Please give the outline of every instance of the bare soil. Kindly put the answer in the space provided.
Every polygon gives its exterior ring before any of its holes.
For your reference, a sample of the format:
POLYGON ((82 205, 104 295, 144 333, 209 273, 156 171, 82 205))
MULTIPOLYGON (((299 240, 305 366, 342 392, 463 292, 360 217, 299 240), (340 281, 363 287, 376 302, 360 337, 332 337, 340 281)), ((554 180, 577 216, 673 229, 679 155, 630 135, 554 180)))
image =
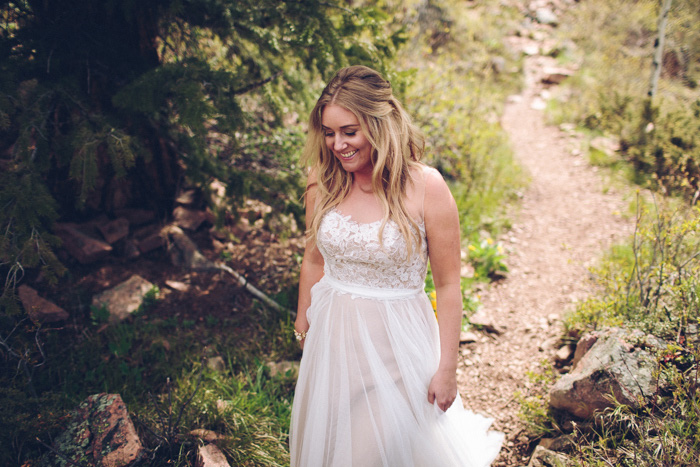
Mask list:
MULTIPOLYGON (((481 332, 479 342, 462 345, 458 383, 465 405, 471 409, 495 418, 493 428, 506 433, 506 441, 495 466, 526 465, 537 442, 519 415, 518 393, 526 393, 531 383, 528 372, 538 370, 543 359, 552 359, 564 334, 560 318, 593 291, 588 269, 611 244, 622 240, 632 232, 634 222, 623 214, 628 210, 629 196, 614 188, 602 171, 590 165, 580 151, 582 137, 547 124, 542 108, 542 93, 548 92, 541 82, 544 67, 555 65, 550 57, 530 56, 525 60, 526 84, 522 94, 510 98, 501 122, 510 136, 516 159, 530 175, 531 183, 523 194, 520 211, 513 214, 513 227, 499 239, 508 253, 507 264, 510 271, 505 279, 490 286, 480 294, 483 310, 504 332, 500 335, 481 332)), ((533 44, 532 40, 512 37, 514 48, 533 44)))

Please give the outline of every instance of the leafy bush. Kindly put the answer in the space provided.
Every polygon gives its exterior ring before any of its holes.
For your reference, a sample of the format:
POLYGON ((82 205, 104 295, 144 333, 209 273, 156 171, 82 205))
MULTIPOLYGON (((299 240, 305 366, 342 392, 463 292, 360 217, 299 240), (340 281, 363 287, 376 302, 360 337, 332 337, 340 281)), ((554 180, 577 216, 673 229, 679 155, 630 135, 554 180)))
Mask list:
POLYGON ((581 331, 595 329, 605 326, 625 324, 673 341, 680 335, 684 335, 689 325, 700 321, 700 208, 689 209, 670 200, 651 205, 643 204, 639 197, 635 233, 630 243, 614 247, 609 255, 592 271, 600 291, 597 295, 581 303, 566 320, 567 326, 581 331))
POLYGON ((495 243, 490 237, 476 244, 468 244, 469 262, 474 266, 475 272, 475 278, 486 278, 495 279, 502 278, 504 274, 508 271, 507 265, 503 262, 506 256, 501 244, 495 243))

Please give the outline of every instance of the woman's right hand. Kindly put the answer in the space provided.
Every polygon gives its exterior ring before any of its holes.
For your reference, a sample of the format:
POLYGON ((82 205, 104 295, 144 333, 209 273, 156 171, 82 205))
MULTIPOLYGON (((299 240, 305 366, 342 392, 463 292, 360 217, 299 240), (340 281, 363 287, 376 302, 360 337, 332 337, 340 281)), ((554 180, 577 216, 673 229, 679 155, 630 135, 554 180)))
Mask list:
POLYGON ((295 333, 295 337, 298 341, 302 350, 303 350, 305 341, 305 336, 300 341, 297 333, 307 333, 310 327, 308 321, 304 320, 296 319, 294 327, 295 333))

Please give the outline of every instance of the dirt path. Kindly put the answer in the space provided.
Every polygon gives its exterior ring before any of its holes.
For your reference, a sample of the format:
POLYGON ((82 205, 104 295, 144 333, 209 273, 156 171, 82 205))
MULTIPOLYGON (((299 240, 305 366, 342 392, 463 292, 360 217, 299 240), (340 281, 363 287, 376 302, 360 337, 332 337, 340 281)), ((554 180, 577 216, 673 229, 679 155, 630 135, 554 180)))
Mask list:
POLYGON ((481 333, 479 342, 461 345, 462 363, 459 372, 460 391, 466 405, 477 412, 488 414, 496 419, 493 427, 506 433, 507 440, 495 466, 526 465, 524 425, 518 418, 519 405, 514 395, 529 384, 527 372, 536 369, 543 358, 552 358, 562 328, 558 317, 574 307, 574 302, 588 296, 590 286, 587 269, 610 244, 623 238, 632 231, 632 222, 619 214, 626 212, 629 201, 620 193, 612 189, 605 190, 606 184, 601 173, 587 163, 585 156, 573 155, 580 144, 578 137, 545 124, 543 111, 536 109, 542 89, 541 80, 543 67, 553 65, 547 57, 533 56, 526 60, 526 88, 522 94, 511 98, 501 122, 510 136, 517 160, 531 176, 531 183, 523 196, 521 210, 515 214, 513 228, 500 239, 509 254, 507 262, 510 269, 507 279, 482 292, 483 311, 497 324, 506 329, 499 337, 481 333))

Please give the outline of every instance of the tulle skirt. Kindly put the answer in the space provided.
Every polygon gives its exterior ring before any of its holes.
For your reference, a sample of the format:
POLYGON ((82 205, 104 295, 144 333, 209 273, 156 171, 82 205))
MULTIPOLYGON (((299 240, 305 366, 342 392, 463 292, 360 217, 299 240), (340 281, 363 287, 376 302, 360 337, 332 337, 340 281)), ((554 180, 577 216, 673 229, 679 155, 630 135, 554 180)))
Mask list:
POLYGON ((293 404, 290 434, 291 467, 427 467, 488 466, 498 454, 504 434, 488 430, 492 420, 465 410, 459 397, 446 412, 427 401, 428 386, 438 366, 440 350, 437 323, 428 298, 422 290, 389 290, 353 286, 325 277, 311 289, 311 305, 307 312, 310 328, 306 339, 293 404))

